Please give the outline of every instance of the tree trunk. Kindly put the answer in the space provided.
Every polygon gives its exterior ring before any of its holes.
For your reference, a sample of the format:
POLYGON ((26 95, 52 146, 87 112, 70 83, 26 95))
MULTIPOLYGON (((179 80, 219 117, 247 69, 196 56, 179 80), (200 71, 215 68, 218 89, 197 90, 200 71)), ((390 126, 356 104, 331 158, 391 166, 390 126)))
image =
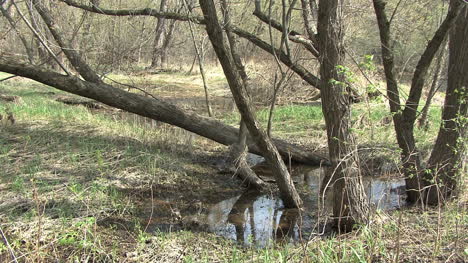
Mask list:
POLYGON ((368 208, 358 166, 357 148, 353 136, 349 133, 350 113, 350 104, 349 97, 345 82, 344 75, 338 72, 337 66, 343 64, 344 57, 342 25, 338 13, 338 0, 319 1, 318 27, 319 37, 318 41, 320 53, 321 98, 323 111, 327 128, 328 143, 331 166, 328 170, 328 178, 333 183, 334 199, 333 213, 336 225, 340 231, 351 231, 355 223, 366 223, 368 208))
MULTIPOLYGON (((8 59, 4 57, 0 59, 0 71, 32 79, 49 86, 77 95, 93 99, 107 105, 179 127, 222 144, 230 146, 238 141, 238 129, 211 118, 198 115, 194 113, 184 111, 177 107, 156 98, 151 98, 128 92, 104 83, 95 83, 81 80, 75 77, 67 76, 34 66, 18 63, 16 58, 8 59)), ((314 165, 328 165, 329 163, 327 159, 302 147, 291 144, 281 140, 273 139, 282 157, 286 160, 290 159, 296 162, 314 165)), ((249 146, 249 151, 256 154, 262 154, 258 147, 254 144, 252 139, 249 137, 247 143, 249 146)))
POLYGON ((408 203, 416 203, 421 198, 421 191, 424 186, 419 173, 421 170, 421 158, 420 153, 416 146, 416 141, 414 137, 414 129, 417 111, 423 87, 429 67, 435 55, 442 43, 448 31, 453 24, 459 12, 458 8, 450 8, 445 19, 436 31, 433 37, 428 43, 417 64, 412 80, 410 92, 404 108, 400 103, 400 99, 397 80, 394 73, 394 64, 393 51, 390 34, 390 22, 386 15, 385 9, 386 1, 380 0, 373 0, 374 7, 377 19, 380 35, 383 63, 387 85, 387 94, 393 119, 398 145, 402 151, 401 156, 406 185, 407 199, 408 203))
POLYGON ((260 126, 254 115, 246 93, 245 86, 239 73, 237 67, 231 54, 232 51, 228 45, 224 37, 222 28, 219 23, 214 2, 211 0, 200 0, 199 2, 206 21, 206 29, 211 42, 219 60, 222 66, 238 109, 253 139, 267 161, 272 167, 277 184, 279 188, 281 197, 286 207, 302 207, 302 202, 296 190, 289 173, 276 147, 268 137, 266 133, 260 126))
POLYGON ((247 146, 247 139, 248 131, 244 122, 241 120, 240 124, 238 141, 231 146, 230 155, 229 165, 232 165, 235 173, 248 187, 252 187, 257 189, 261 191, 267 189, 267 184, 261 179, 260 179, 250 167, 246 159, 248 147, 247 146))
MULTIPOLYGON (((232 157, 235 158, 233 162, 237 167, 240 176, 252 186, 260 190, 266 190, 267 186, 265 182, 257 176, 255 172, 250 167, 247 162, 246 156, 248 149, 247 145, 248 129, 243 119, 241 118, 239 130, 239 139, 237 144, 232 145, 232 157)), ((230 9, 226 0, 221 0, 221 6, 224 19, 224 23, 227 28, 226 30, 226 34, 229 44, 231 52, 230 53, 244 85, 247 94, 250 98, 250 89, 248 77, 245 68, 237 51, 237 42, 235 37, 229 29, 231 22, 230 9)))
POLYGON ((430 89, 427 96, 426 102, 422 110, 421 111, 421 115, 418 121, 418 127, 421 129, 427 130, 429 125, 428 120, 427 121, 428 114, 432 101, 432 100, 438 89, 440 76, 442 72, 442 68, 446 67, 444 62, 443 64, 446 48, 439 52, 434 69, 433 77, 430 89))
MULTIPOLYGON (((152 57, 150 68, 155 68, 159 66, 160 66, 159 62, 161 58, 161 47, 163 42, 164 32, 165 25, 166 19, 162 17, 158 18, 157 17, 157 21, 155 29, 155 36, 153 44, 152 57)), ((167 0, 161 0, 159 11, 162 12, 166 12, 167 10, 167 0)))
MULTIPOLYGON (((442 204, 448 198, 453 194, 457 186, 457 181, 462 172, 463 158, 466 146, 466 135, 468 99, 468 58, 468 9, 465 5, 449 35, 449 54, 448 85, 443 109, 442 122, 437 138, 426 169, 430 173, 426 173, 424 177, 427 188, 425 195, 425 202, 432 205, 442 204)), ((457 0, 451 0, 451 6, 453 6, 457 0)))
POLYGON ((414 176, 407 176, 405 179, 406 183, 407 201, 414 204, 419 197, 418 189, 420 189, 418 177, 415 175, 420 166, 419 152, 415 152, 416 148, 412 130, 411 127, 404 127, 404 121, 401 112, 402 110, 400 102, 398 83, 394 71, 394 62, 393 47, 391 43, 390 30, 390 25, 385 12, 385 2, 381 0, 374 0, 373 2, 379 28, 382 51, 382 56, 387 85, 387 94, 390 106, 390 110, 393 116, 393 120, 399 146, 402 151, 401 156, 405 175, 411 174, 414 176))
POLYGON ((177 25, 177 21, 175 20, 171 20, 167 30, 163 44, 161 48, 161 67, 167 67, 168 56, 168 52, 173 39, 174 33, 177 25))

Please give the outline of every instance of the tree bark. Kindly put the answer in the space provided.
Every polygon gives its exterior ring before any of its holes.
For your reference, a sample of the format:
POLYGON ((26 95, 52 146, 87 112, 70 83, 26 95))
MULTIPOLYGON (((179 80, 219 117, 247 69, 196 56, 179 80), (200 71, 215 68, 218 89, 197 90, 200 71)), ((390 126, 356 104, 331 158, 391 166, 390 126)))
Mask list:
POLYGON ((252 170, 247 162, 246 156, 248 151, 247 142, 248 131, 244 122, 241 120, 240 124, 238 141, 231 146, 230 157, 229 163, 233 165, 233 169, 235 173, 248 187, 252 187, 262 191, 267 188, 267 184, 255 174, 256 173, 252 170))
MULTIPOLYGON (((427 165, 426 171, 430 171, 424 177, 427 188, 425 195, 425 202, 431 205, 441 204, 455 192, 458 179, 462 172, 463 158, 466 148, 466 137, 468 98, 468 56, 468 7, 465 5, 461 14, 460 14, 454 27, 451 31, 449 37, 449 59, 448 82, 442 117, 442 123, 434 147, 427 165)), ((450 4, 452 8, 458 8, 456 4, 457 0, 452 0, 450 4)))
MULTIPOLYGON (((232 145, 231 157, 235 159, 232 162, 237 168, 240 177, 241 177, 251 185, 260 190, 265 190, 267 187, 266 183, 258 177, 248 164, 246 160, 248 148, 246 143, 249 132, 243 119, 241 117, 239 128, 239 138, 237 143, 232 145)), ((237 42, 234 35, 232 33, 229 28, 231 21, 230 9, 226 0, 221 0, 221 6, 224 17, 224 24, 226 27, 226 34, 229 44, 233 60, 246 90, 247 95, 249 95, 250 89, 248 77, 245 68, 237 51, 237 42)))
POLYGON ((167 31, 165 35, 165 40, 164 38, 163 44, 161 48, 161 67, 167 67, 168 56, 168 52, 173 39, 175 30, 177 25, 177 21, 175 20, 171 20, 168 27, 167 31))
POLYGON ((199 2, 205 19, 207 32, 214 49, 222 66, 238 109, 253 139, 267 161, 272 167, 280 193, 282 199, 286 207, 302 207, 302 202, 296 190, 289 173, 277 149, 265 132, 260 126, 254 115, 246 93, 245 87, 236 65, 231 54, 232 50, 228 46, 224 37, 222 28, 219 23, 214 2, 211 0, 200 0, 199 2))
MULTIPOLYGON (((166 19, 162 17, 159 18, 157 18, 157 21, 155 29, 155 36, 153 44, 152 57, 151 65, 150 68, 155 68, 159 66, 161 64, 159 64, 161 56, 161 50, 162 42, 164 34, 163 35, 166 19)), ((167 0, 161 0, 160 5, 159 11, 162 12, 166 12, 167 10, 167 0)))
MULTIPOLYGON (((0 58, 0 71, 28 78, 64 91, 77 95, 93 99, 107 105, 179 127, 222 144, 229 146, 237 142, 238 136, 238 129, 211 118, 184 111, 177 107, 156 98, 151 98, 122 90, 103 83, 94 83, 71 76, 62 75, 58 73, 35 66, 18 63, 16 59, 0 58)), ((273 139, 281 155, 285 159, 289 159, 301 163, 315 165, 329 165, 328 160, 322 156, 298 146, 288 143, 282 140, 273 139)), ((262 154, 257 146, 253 144, 253 140, 249 137, 247 141, 251 153, 262 154)))
POLYGON ((435 55, 442 43, 448 31, 453 24, 459 12, 458 8, 450 8, 446 17, 429 42, 419 60, 413 75, 410 92, 406 104, 402 108, 398 88, 398 83, 394 73, 394 61, 390 33, 390 22, 387 17, 385 11, 386 2, 382 0, 373 0, 374 8, 376 14, 380 35, 381 42, 383 63, 387 85, 387 94, 393 119, 398 145, 402 151, 401 156, 406 185, 407 199, 408 203, 415 203, 420 200, 422 190, 424 186, 420 178, 421 164, 421 158, 420 153, 416 146, 416 141, 414 137, 414 129, 417 110, 422 92, 423 87, 429 67, 435 55))
POLYGON ((344 61, 343 36, 343 29, 338 12, 338 0, 319 1, 318 26, 319 37, 318 42, 320 52, 320 63, 321 91, 322 107, 326 123, 329 152, 331 166, 327 172, 327 177, 333 185, 334 199, 333 211, 336 225, 340 231, 351 231, 355 223, 366 223, 369 208, 367 204, 358 166, 358 156, 354 136, 349 132, 350 126, 350 101, 343 74, 338 73, 337 66, 342 65, 344 61))

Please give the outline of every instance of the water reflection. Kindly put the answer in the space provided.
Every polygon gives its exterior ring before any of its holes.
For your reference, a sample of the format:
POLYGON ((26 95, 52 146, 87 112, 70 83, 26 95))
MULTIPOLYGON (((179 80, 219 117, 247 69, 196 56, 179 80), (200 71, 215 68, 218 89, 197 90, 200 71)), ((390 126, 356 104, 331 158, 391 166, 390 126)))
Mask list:
MULTIPOLYGON (((320 169, 313 169, 301 173, 294 178, 298 187, 307 187, 309 194, 303 198, 305 210, 300 214, 297 209, 285 209, 280 199, 267 195, 260 195, 254 192, 247 192, 241 195, 222 201, 211 208, 207 218, 210 231, 230 239, 236 240, 240 243, 247 245, 255 245, 261 247, 268 246, 273 239, 291 241, 304 238, 316 228, 318 212, 324 210, 330 212, 332 207, 332 191, 328 191, 323 202, 319 195, 320 183, 324 172, 320 169)), ((363 183, 370 202, 376 207, 387 210, 404 205, 402 198, 404 184, 404 180, 378 178, 364 177, 363 183)))

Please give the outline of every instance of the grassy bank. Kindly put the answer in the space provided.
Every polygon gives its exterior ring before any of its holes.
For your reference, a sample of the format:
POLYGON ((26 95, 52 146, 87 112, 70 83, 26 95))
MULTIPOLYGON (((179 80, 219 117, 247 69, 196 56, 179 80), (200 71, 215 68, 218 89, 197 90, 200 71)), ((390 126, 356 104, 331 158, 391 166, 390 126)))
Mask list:
MULTIPOLYGON (((423 211, 408 209, 373 215, 373 224, 346 235, 318 236, 302 243, 290 244, 278 243, 266 248, 245 247, 192 226, 193 217, 211 205, 242 192, 239 182, 230 175, 219 174, 212 164, 213 160, 223 158, 226 148, 181 130, 159 123, 152 123, 112 110, 91 110, 81 106, 68 106, 54 99, 69 95, 24 79, 0 83, 0 93, 21 96, 21 103, 0 103, 0 114, 10 110, 16 118, 15 124, 1 123, 0 130, 0 223, 8 244, 0 241, 0 262, 12 261, 11 251, 20 262, 315 262, 431 262, 435 261, 462 262, 468 260, 467 241, 468 221, 465 197, 444 207, 423 211), (155 230, 151 227, 170 224, 178 228, 155 230)), ((302 105, 279 106, 275 113, 273 130, 275 135, 319 148, 327 146, 320 106, 302 105)), ((353 127, 362 145, 382 144, 391 148, 395 145, 392 125, 386 122, 387 115, 385 103, 357 104, 353 113, 353 127)), ((433 124, 428 131, 418 131, 422 148, 431 143, 438 127, 433 124)), ((226 113, 224 120, 233 124, 238 122, 238 115, 226 113)), ((436 123, 440 116, 440 110, 434 106, 430 115, 436 123)), ((262 122, 267 121, 267 110, 259 108, 258 115, 262 122)), ((389 155, 398 156, 396 152, 388 151, 389 155)))

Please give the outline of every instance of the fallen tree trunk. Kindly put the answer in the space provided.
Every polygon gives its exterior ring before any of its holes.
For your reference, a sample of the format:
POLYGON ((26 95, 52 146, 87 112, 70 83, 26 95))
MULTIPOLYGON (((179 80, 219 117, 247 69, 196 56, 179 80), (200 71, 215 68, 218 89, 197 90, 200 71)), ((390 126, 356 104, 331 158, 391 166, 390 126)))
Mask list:
MULTIPOLYGON (((81 96, 89 98, 113 107, 176 126, 225 145, 231 145, 237 142, 239 129, 225 124, 215 119, 199 115, 195 113, 187 112, 173 105, 156 98, 150 98, 128 92, 104 83, 93 83, 71 76, 62 75, 58 73, 35 66, 19 63, 9 59, 4 58, 0 58, 0 71, 28 78, 64 91, 81 96)), ((290 160, 295 162, 313 165, 329 165, 329 161, 325 157, 307 150, 302 147, 288 143, 282 140, 274 139, 274 143, 285 160, 290 160)), ((256 154, 260 154, 260 151, 250 138, 248 138, 248 145, 249 151, 256 154)))
POLYGON ((104 109, 105 107, 93 101, 75 100, 77 99, 68 98, 64 97, 60 97, 55 100, 57 101, 68 105, 79 106, 83 106, 89 109, 104 109))

